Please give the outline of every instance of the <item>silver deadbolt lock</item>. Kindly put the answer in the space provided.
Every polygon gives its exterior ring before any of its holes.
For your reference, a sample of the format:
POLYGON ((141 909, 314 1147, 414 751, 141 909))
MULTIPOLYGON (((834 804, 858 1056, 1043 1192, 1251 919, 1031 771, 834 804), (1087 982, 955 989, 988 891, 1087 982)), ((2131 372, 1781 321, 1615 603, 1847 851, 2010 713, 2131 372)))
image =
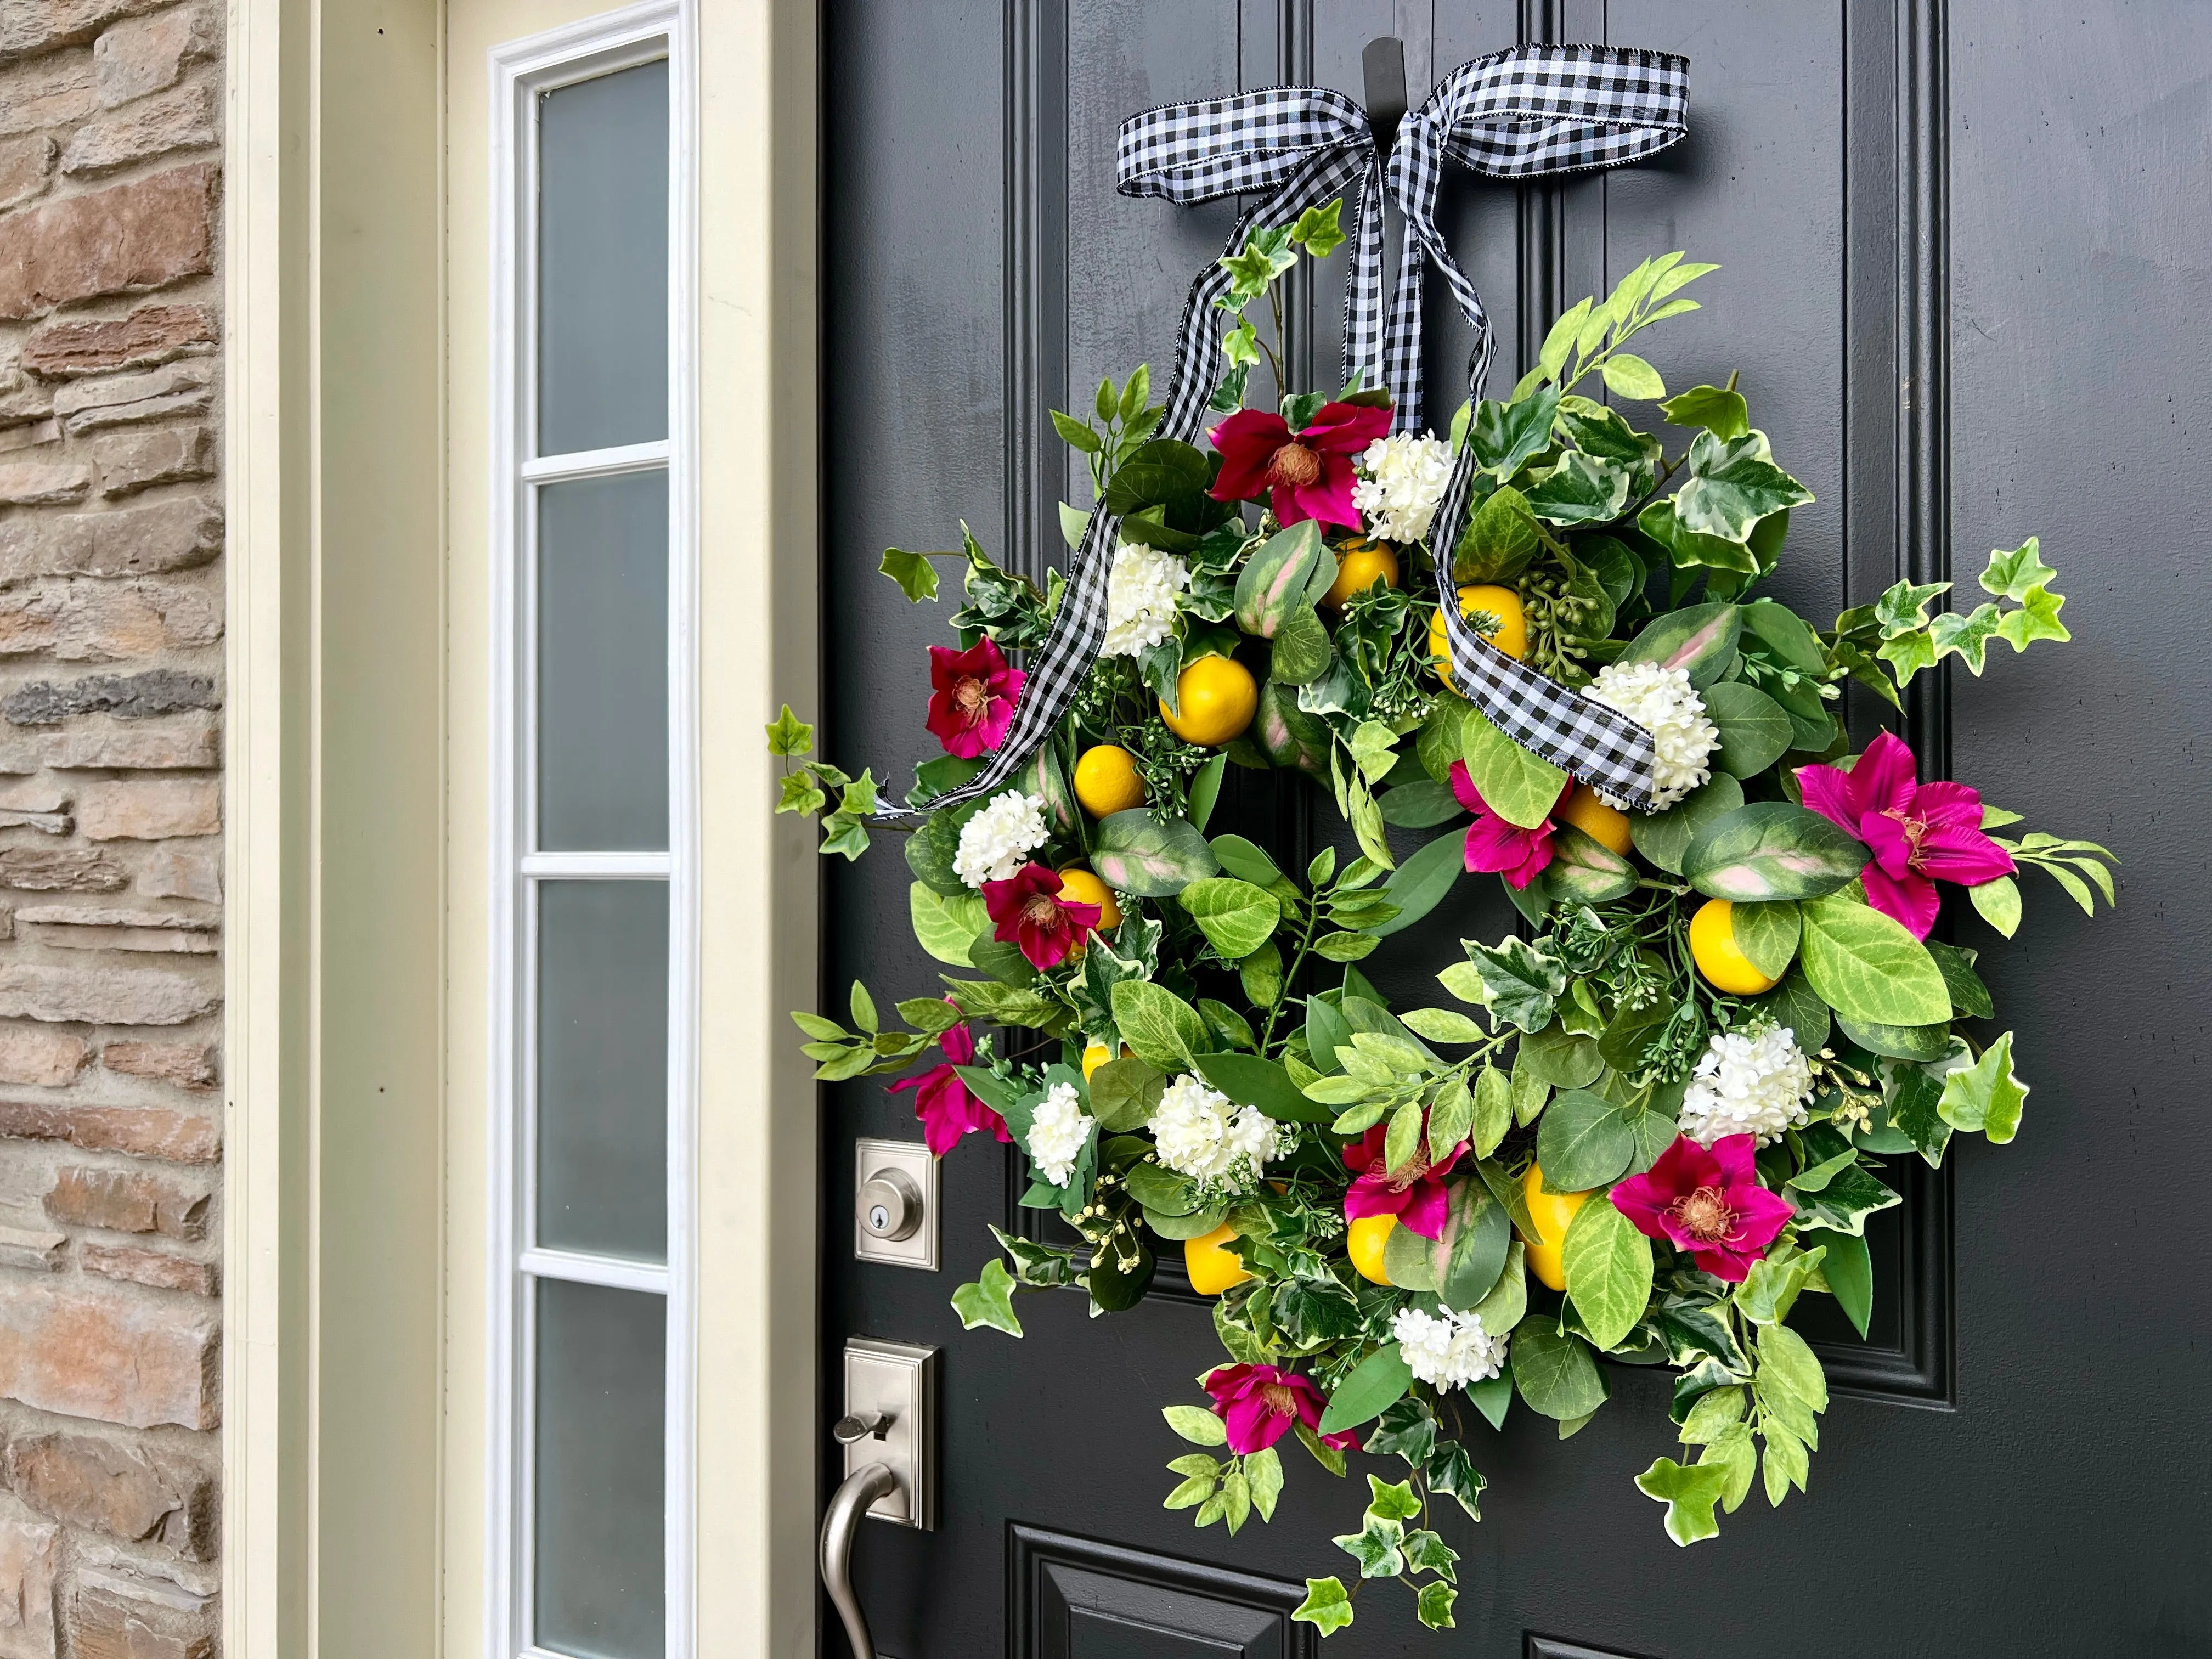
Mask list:
POLYGON ((861 1138, 855 1144, 854 1254, 859 1260, 932 1271, 937 1269, 939 1164, 923 1142, 861 1138))

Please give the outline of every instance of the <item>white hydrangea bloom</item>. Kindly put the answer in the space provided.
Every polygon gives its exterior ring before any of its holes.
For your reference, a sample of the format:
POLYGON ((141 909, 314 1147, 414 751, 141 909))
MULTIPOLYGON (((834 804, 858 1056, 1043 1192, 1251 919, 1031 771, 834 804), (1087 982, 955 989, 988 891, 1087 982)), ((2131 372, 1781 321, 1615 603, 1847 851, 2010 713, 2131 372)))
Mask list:
MULTIPOLYGON (((1588 696, 1612 707, 1653 732, 1656 740, 1655 811, 1672 805, 1710 778, 1709 757, 1718 742, 1718 733, 1684 669, 1641 662, 1606 665, 1588 689, 1588 696)), ((1599 793, 1618 809, 1625 804, 1599 793)))
POLYGON ((1804 1103, 1813 1086, 1812 1069, 1789 1028, 1761 1024, 1743 1030, 1713 1035, 1685 1092, 1680 1120, 1680 1130, 1705 1147, 1729 1135, 1750 1133, 1762 1146, 1778 1140, 1785 1129, 1805 1124, 1808 1116, 1804 1103))
POLYGON ((1104 655, 1133 657, 1168 637, 1172 629, 1177 594, 1189 586, 1189 568, 1181 557, 1152 548, 1125 541, 1119 544, 1109 575, 1107 628, 1102 651, 1104 655))
POLYGON ((954 872, 970 887, 979 890, 986 881, 1011 879, 1024 866, 1030 851, 1043 845, 1050 836, 1044 820, 1042 798, 1011 790, 992 798, 963 827, 954 861, 954 872))
POLYGON ((1358 465, 1363 476, 1354 483, 1353 501, 1373 536, 1399 544, 1425 538, 1449 483, 1451 468, 1449 445, 1429 434, 1401 434, 1375 441, 1360 456, 1358 465))
POLYGON ((1193 1074, 1179 1075, 1168 1085, 1149 1123, 1162 1165, 1202 1182, 1218 1182, 1232 1187, 1250 1185, 1265 1163, 1279 1154, 1280 1137, 1278 1126, 1255 1106, 1238 1107, 1193 1074))
POLYGON ((1392 1330, 1399 1343, 1401 1356, 1418 1379, 1441 1389, 1461 1388, 1498 1375, 1505 1361, 1508 1339, 1486 1331, 1474 1313, 1444 1310, 1437 1316, 1408 1306, 1394 1316, 1392 1330))
POLYGON ((1054 1085, 1034 1112, 1028 1139, 1028 1151, 1038 1174, 1053 1186, 1066 1186, 1087 1141, 1095 1120, 1082 1112, 1077 1088, 1065 1082, 1054 1085))

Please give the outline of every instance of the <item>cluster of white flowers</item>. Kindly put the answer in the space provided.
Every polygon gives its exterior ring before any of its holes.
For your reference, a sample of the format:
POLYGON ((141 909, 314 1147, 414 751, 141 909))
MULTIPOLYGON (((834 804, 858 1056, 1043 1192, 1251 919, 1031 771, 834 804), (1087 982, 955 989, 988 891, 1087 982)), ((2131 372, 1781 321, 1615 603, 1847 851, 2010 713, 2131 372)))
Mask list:
POLYGON ((969 886, 979 890, 986 881, 1011 879, 1023 866, 1030 852, 1044 844, 1050 836, 1044 821, 1042 798, 1010 790, 989 799, 963 827, 954 861, 954 872, 969 886))
POLYGON ((1249 1188, 1266 1163, 1280 1154, 1282 1137, 1279 1127, 1255 1106, 1239 1106, 1188 1073, 1175 1079, 1164 1091, 1148 1126, 1164 1166, 1202 1182, 1220 1184, 1225 1188, 1249 1188))
MULTIPOLYGON (((1655 811, 1673 805, 1710 779, 1709 757, 1718 743, 1718 733, 1684 669, 1640 662, 1607 665, 1588 690, 1590 696, 1616 709, 1653 732, 1656 740, 1655 811)), ((1624 804, 1607 798, 1617 809, 1624 804)))
POLYGON ((1441 1389, 1459 1388, 1499 1375, 1505 1360, 1508 1338, 1491 1335, 1473 1313, 1444 1309, 1437 1316, 1410 1306, 1394 1315, 1392 1330, 1399 1343, 1401 1356, 1418 1379, 1441 1389))
POLYGON ((1685 1092, 1680 1120, 1680 1130, 1705 1147, 1729 1135, 1750 1133, 1764 1146, 1778 1140, 1784 1130, 1804 1124, 1808 1118, 1804 1102, 1812 1087, 1812 1069, 1789 1028, 1768 1024, 1713 1035, 1685 1092))
POLYGON ((1124 541, 1118 545, 1109 574, 1107 628, 1102 651, 1105 656, 1135 656, 1168 637, 1172 629, 1177 594, 1189 586, 1189 567, 1179 557, 1150 547, 1124 541))
POLYGON ((1051 1185, 1065 1187, 1087 1141, 1095 1120, 1082 1112, 1077 1088, 1065 1082, 1054 1085, 1034 1111, 1028 1139, 1028 1151, 1038 1173, 1051 1185))
POLYGON ((1392 543, 1407 543, 1425 538, 1447 488, 1451 469, 1449 445, 1428 434, 1400 434, 1373 441, 1361 455, 1358 465, 1364 475, 1355 483, 1352 499, 1372 535, 1392 543))

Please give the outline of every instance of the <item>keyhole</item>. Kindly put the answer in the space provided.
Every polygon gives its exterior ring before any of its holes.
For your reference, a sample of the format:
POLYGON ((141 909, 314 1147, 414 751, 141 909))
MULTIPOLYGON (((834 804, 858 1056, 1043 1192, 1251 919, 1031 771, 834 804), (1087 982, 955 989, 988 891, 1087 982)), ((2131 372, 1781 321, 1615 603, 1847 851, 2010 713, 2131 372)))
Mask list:
POLYGON ((870 1230, 881 1233, 888 1229, 890 1223, 889 1212, 885 1206, 877 1205, 871 1209, 869 1218, 870 1230))

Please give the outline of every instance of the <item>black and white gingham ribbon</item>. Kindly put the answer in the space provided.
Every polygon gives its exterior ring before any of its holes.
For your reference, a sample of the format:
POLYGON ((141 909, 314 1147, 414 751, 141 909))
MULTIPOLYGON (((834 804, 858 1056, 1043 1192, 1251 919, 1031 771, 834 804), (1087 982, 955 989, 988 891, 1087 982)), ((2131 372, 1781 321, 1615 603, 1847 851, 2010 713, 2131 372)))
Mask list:
MULTIPOLYGON (((1486 312, 1433 221, 1444 157, 1491 177, 1522 179, 1607 167, 1644 157, 1677 141, 1686 131, 1687 60, 1672 54, 1584 46, 1518 46, 1460 66, 1401 125, 1385 176, 1367 115, 1352 99, 1328 88, 1280 88, 1145 111, 1122 123, 1117 152, 1117 189, 1188 204, 1239 193, 1258 197, 1232 228, 1224 252, 1238 251, 1256 223, 1281 224, 1341 196, 1350 213, 1343 374, 1393 392, 1395 431, 1421 429, 1420 353, 1423 260, 1436 260, 1476 337, 1469 366, 1470 395, 1479 397, 1493 349, 1486 312), (1386 185, 1407 220, 1397 283, 1387 313, 1383 308, 1381 185, 1386 185)), ((1649 808, 1654 740, 1641 726, 1499 653, 1443 604, 1455 683, 1511 738, 1619 799, 1649 808)), ((976 777, 930 803, 933 811, 995 793, 1028 761, 1064 715, 1103 644, 1115 519, 1099 507, 1075 552, 1051 635, 1035 655, 1006 739, 976 777)), ((1232 279, 1217 262, 1194 282, 1182 319, 1160 434, 1194 441, 1223 368, 1216 309, 1232 279)), ((1477 473, 1470 447, 1459 457, 1430 542, 1446 571, 1477 473)))

